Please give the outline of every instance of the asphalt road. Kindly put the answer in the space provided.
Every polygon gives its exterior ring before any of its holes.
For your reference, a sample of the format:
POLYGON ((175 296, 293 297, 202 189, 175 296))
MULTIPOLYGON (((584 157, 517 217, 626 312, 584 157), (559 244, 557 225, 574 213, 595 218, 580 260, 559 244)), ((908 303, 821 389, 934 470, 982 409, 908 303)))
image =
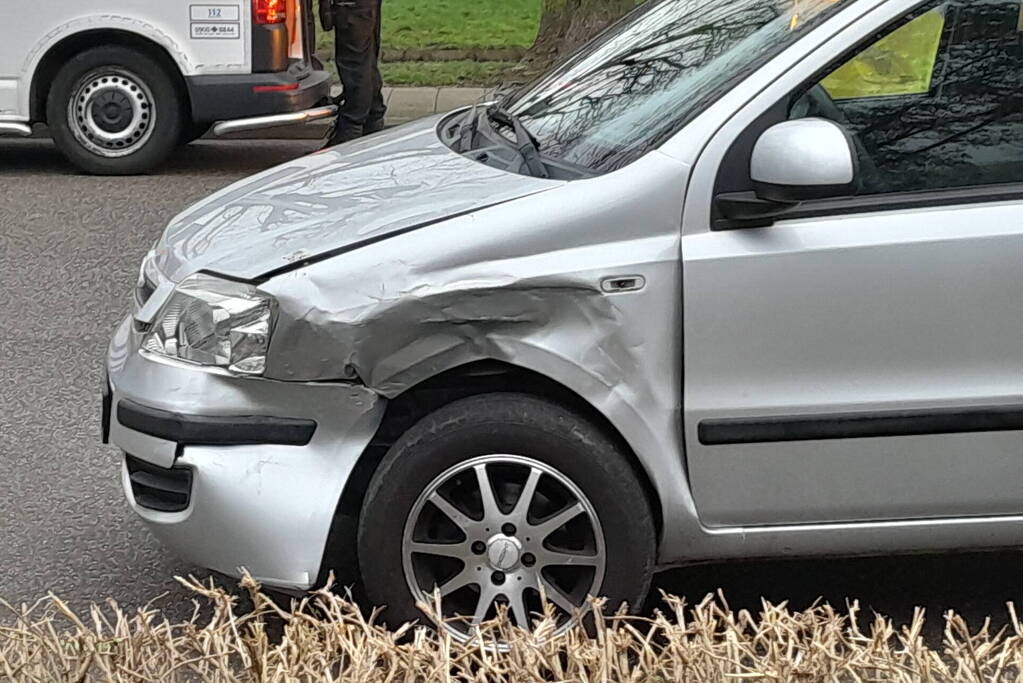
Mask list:
MULTIPOLYGON (((181 151, 159 175, 133 178, 93 178, 76 175, 47 141, 0 141, 0 594, 0 598, 13 602, 33 601, 51 591, 79 606, 113 597, 126 607, 141 605, 167 591, 160 603, 173 617, 187 616, 193 607, 172 577, 200 571, 165 551, 129 513, 119 488, 119 454, 99 444, 99 393, 103 357, 109 334, 127 309, 140 260, 172 216, 197 199, 241 177, 313 150, 315 141, 200 142, 181 151)), ((695 600, 722 587, 733 606, 756 610, 761 596, 805 608, 820 596, 838 606, 857 597, 865 607, 908 620, 915 605, 924 605, 935 622, 931 632, 936 635, 941 612, 954 607, 977 624, 990 613, 998 624, 1008 600, 1022 601, 1023 555, 1016 552, 925 557, 768 562, 705 566, 667 572, 658 578, 655 589, 673 591, 695 600)))

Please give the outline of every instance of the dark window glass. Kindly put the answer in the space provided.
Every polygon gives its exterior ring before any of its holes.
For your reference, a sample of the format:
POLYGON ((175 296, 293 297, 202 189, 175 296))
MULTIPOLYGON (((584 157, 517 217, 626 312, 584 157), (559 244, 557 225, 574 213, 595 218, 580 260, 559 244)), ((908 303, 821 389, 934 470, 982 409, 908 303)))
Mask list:
POLYGON ((940 189, 1023 182, 1023 0, 980 0, 971 2, 933 2, 920 9, 895 28, 828 75, 795 102, 789 117, 822 116, 842 124, 852 135, 859 155, 862 194, 940 189))

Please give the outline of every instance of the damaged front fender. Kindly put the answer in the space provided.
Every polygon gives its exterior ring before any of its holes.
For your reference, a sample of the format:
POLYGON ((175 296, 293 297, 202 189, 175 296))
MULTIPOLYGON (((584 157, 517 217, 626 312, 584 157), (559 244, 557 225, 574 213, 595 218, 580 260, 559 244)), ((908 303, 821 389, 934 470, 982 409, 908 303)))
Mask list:
MULTIPOLYGON (((274 336, 298 347, 330 350, 319 354, 270 354, 284 362, 269 369, 294 380, 335 376, 339 379, 358 379, 385 397, 393 397, 424 380, 447 369, 485 359, 503 360, 515 364, 527 348, 556 354, 588 371, 600 384, 610 387, 636 372, 642 337, 631 333, 615 303, 591 282, 566 278, 518 278, 507 276, 487 281, 452 282, 443 286, 419 285, 370 297, 363 306, 334 311, 309 307, 299 319, 292 320, 274 336)), ((310 281, 309 286, 321 288, 323 283, 310 281)))
MULTIPOLYGON (((496 360, 541 374, 572 391, 604 415, 630 445, 659 493, 662 517, 695 517, 687 490, 683 459, 664 454, 682 454, 678 410, 681 400, 680 215, 687 168, 655 152, 618 173, 580 181, 464 214, 272 277, 260 286, 278 300, 279 316, 268 356, 267 376, 284 381, 357 381, 384 398, 393 398, 446 371, 478 361, 496 360), (619 293, 605 283, 630 276, 641 285, 633 290, 619 293)), ((684 538, 669 538, 661 545, 664 556, 678 552, 684 538)))
POLYGON ((601 176, 464 214, 273 277, 260 287, 277 297, 280 313, 268 356, 267 377, 288 381, 357 380, 384 397, 393 397, 440 372, 480 360, 498 360, 521 365, 524 357, 547 358, 544 366, 572 368, 556 374, 579 374, 592 389, 628 388, 637 394, 655 391, 663 384, 663 371, 679 357, 667 357, 678 343, 679 227, 685 169, 672 160, 653 154, 629 168, 630 173, 601 176), (617 293, 603 287, 609 278, 634 275, 644 285, 633 292, 617 293))

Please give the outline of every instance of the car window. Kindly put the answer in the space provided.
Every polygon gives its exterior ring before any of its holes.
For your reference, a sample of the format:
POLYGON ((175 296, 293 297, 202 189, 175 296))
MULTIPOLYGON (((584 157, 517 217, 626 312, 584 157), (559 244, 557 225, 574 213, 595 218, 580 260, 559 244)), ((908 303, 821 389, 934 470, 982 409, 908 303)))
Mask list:
POLYGON ((948 189, 972 186, 1023 182, 1023 3, 1019 0, 980 0, 971 2, 931 2, 906 17, 900 24, 852 55, 795 100, 788 117, 821 116, 838 122, 851 134, 859 159, 861 194, 948 189))
POLYGON ((934 9, 908 22, 849 61, 822 81, 822 85, 831 97, 836 100, 866 97, 924 94, 930 91, 945 23, 945 12, 941 9, 934 9))

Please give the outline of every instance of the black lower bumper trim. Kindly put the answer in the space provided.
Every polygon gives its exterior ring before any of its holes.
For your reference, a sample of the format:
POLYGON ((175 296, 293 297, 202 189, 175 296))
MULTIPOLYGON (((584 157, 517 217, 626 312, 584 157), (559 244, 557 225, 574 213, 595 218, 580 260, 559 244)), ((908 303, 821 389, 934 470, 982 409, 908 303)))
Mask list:
POLYGON ((101 444, 110 444, 110 430, 112 407, 112 390, 110 386, 109 377, 105 373, 101 400, 102 404, 101 413, 101 444))
POLYGON ((313 71, 299 81, 288 72, 239 75, 194 76, 186 79, 192 107, 192 117, 194 121, 209 122, 231 120, 304 111, 321 105, 329 99, 331 82, 329 73, 325 71, 313 71))
POLYGON ((161 512, 173 513, 187 510, 189 506, 193 480, 192 469, 181 467, 167 469, 156 466, 126 454, 126 464, 133 496, 140 507, 161 512))
POLYGON ((147 407, 127 400, 120 400, 117 405, 117 420, 123 426, 145 434, 184 445, 208 445, 213 446, 270 444, 304 446, 310 442, 318 425, 313 420, 256 416, 218 417, 186 415, 147 407))

